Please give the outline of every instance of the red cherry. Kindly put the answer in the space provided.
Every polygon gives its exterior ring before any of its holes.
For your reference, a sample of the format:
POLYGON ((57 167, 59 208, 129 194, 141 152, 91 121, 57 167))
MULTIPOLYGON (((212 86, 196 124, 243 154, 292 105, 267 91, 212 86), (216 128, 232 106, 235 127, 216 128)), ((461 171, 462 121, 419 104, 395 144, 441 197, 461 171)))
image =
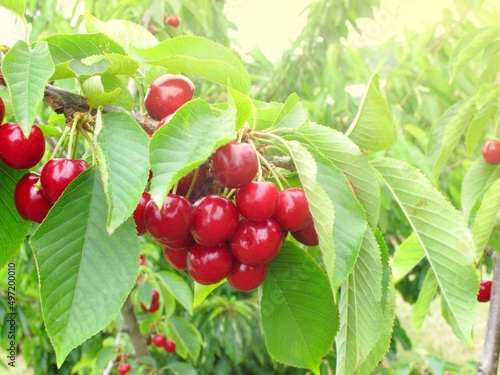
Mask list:
POLYGON ((277 255, 281 247, 283 239, 283 231, 276 221, 272 219, 268 219, 262 222, 250 221, 245 220, 238 223, 236 230, 229 243, 233 254, 240 262, 250 265, 256 265, 268 263, 277 255))
POLYGON ((196 244, 188 248, 187 261, 187 270, 191 277, 198 283, 206 285, 218 283, 226 277, 231 269, 232 261, 232 257, 229 248, 226 244, 222 244, 216 247, 207 247, 196 244))
POLYGON ((164 242, 161 240, 157 240, 158 243, 171 249, 172 250, 184 250, 188 248, 196 242, 190 232, 185 237, 178 240, 179 241, 171 242, 164 242))
POLYGON ((38 126, 33 125, 27 139, 18 124, 10 123, 6 123, 0 127, 0 158, 4 163, 13 168, 20 169, 26 169, 31 168, 37 164, 43 157, 45 149, 45 140, 42 132, 38 126))
POLYGON ((485 161, 489 164, 495 165, 500 164, 500 141, 496 140, 489 140, 484 143, 482 150, 482 154, 485 161))
POLYGON ((166 24, 171 26, 174 27, 178 27, 180 23, 180 17, 177 15, 173 15, 166 17, 165 22, 166 24))
POLYGON ((5 105, 3 100, 0 96, 0 125, 2 124, 4 119, 5 113, 5 105))
POLYGON ((165 197, 161 210, 152 199, 146 206, 144 213, 144 220, 146 228, 149 234, 158 241, 164 244, 176 243, 184 239, 189 234, 193 220, 193 208, 191 202, 187 199, 179 195, 169 194, 165 197))
POLYGON ((202 190, 204 186, 205 182, 205 172, 203 167, 198 167, 200 168, 195 169, 179 180, 176 192, 177 195, 186 196, 193 181, 196 171, 198 171, 193 187, 190 197, 195 196, 199 194, 202 190))
POLYGON ((44 191, 48 198, 54 203, 57 201, 67 187, 80 173, 89 168, 88 162, 80 159, 75 160, 62 158, 55 158, 48 161, 43 167, 41 174, 41 183, 44 191))
POLYGON ((146 259, 144 255, 145 254, 140 254, 139 264, 143 266, 146 265, 146 259))
POLYGON ((194 204, 194 218, 191 232, 196 242, 201 245, 209 247, 217 245, 229 239, 232 235, 238 222, 238 212, 235 205, 228 199, 224 197, 216 195, 209 195, 199 199, 194 204))
POLYGON ((42 190, 34 186, 39 182, 40 176, 38 173, 33 172, 29 172, 22 177, 17 184, 14 193, 14 200, 16 208, 21 217, 28 221, 32 221, 40 224, 46 216, 52 205, 42 190))
POLYGON ((144 214, 145 208, 147 204, 151 199, 150 194, 146 192, 143 192, 140 199, 138 204, 134 212, 133 213, 133 217, 134 219, 137 232, 138 235, 142 235, 146 233, 146 228, 144 220, 144 214))
POLYGON ((188 250, 186 249, 182 250, 178 250, 170 249, 169 247, 165 246, 163 248, 163 254, 166 260, 175 268, 179 270, 186 270, 187 268, 187 256, 188 250))
POLYGON ((127 359, 127 358, 126 354, 117 354, 115 358, 115 362, 117 362, 126 361, 127 359))
POLYGON ((195 89, 194 85, 189 78, 179 74, 165 74, 153 80, 148 87, 145 97, 145 106, 148 113, 151 117, 159 121, 171 114, 187 102, 192 99, 195 89))
POLYGON ((267 274, 268 268, 268 264, 254 265, 248 265, 235 260, 233 263, 231 270, 227 278, 229 285, 234 289, 241 291, 250 291, 255 289, 262 284, 267 274))
POLYGON ((302 188, 289 188, 279 192, 277 204, 273 217, 283 229, 292 232, 300 230, 310 224, 313 220, 309 208, 306 196, 302 188))
POLYGON ((173 340, 170 339, 165 342, 164 347, 165 351, 169 353, 174 353, 176 349, 176 342, 173 340))
POLYGON ((119 375, 124 375, 131 371, 131 367, 130 364, 126 363, 125 363, 118 365, 118 370, 117 370, 119 375))
POLYGON ((148 307, 141 303, 141 309, 145 312, 153 313, 157 311, 159 309, 160 305, 159 297, 160 297, 159 291, 157 289, 153 289, 152 292, 152 297, 150 306, 148 307))
POLYGON ((291 232, 292 236, 299 242, 305 245, 310 246, 315 246, 319 244, 319 241, 317 233, 314 226, 314 221, 307 226, 299 230, 300 231, 291 232))
POLYGON ((161 120, 158 123, 155 129, 156 130, 157 130, 167 123, 173 117, 173 113, 166 116, 161 120))
POLYGON ((278 191, 276 187, 273 183, 266 181, 260 182, 252 181, 238 190, 235 196, 236 205, 239 213, 249 220, 259 221, 263 221, 272 217, 277 203, 278 191))
POLYGON ((489 302, 491 297, 492 281, 490 280, 482 280, 480 284, 480 286, 477 297, 478 302, 489 302))
POLYGON ((229 143, 216 150, 212 157, 212 169, 215 176, 222 186, 229 188, 239 188, 249 183, 256 176, 258 168, 258 161, 256 153, 252 146, 246 143, 229 143))
POLYGON ((165 344, 167 340, 166 336, 163 334, 156 334, 153 338, 152 340, 153 344, 157 347, 163 347, 165 344))

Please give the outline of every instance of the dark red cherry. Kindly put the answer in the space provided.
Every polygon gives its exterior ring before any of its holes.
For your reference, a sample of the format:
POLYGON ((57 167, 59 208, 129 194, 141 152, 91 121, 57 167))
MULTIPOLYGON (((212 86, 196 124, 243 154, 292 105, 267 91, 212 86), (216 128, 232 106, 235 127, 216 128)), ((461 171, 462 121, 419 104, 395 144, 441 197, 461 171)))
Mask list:
POLYGON ((201 245, 210 247, 215 246, 229 239, 233 233, 238 222, 238 212, 235 205, 228 199, 224 197, 216 195, 208 195, 200 199, 194 203, 194 218, 191 232, 196 242, 201 245))
POLYGON ((17 184, 14 193, 14 199, 16 208, 21 217, 28 221, 32 221, 40 224, 46 216, 52 205, 40 187, 34 186, 39 182, 40 174, 33 172, 29 172, 20 179, 17 184))
POLYGON ((188 272, 195 282, 205 285, 214 284, 220 282, 227 276, 230 271, 232 263, 232 256, 228 246, 225 243, 215 247, 207 247, 196 244, 192 246, 188 249, 187 262, 187 268, 188 272))
POLYGON ((67 187, 80 173, 89 168, 88 162, 78 159, 55 158, 48 161, 43 167, 41 174, 41 183, 44 191, 48 198, 54 203, 57 201, 67 187))
POLYGON ((268 268, 268 264, 254 265, 248 265, 235 260, 232 265, 231 271, 227 277, 227 281, 232 288, 241 291, 250 291, 255 289, 262 284, 267 274, 268 268))
POLYGON ((229 143, 216 150, 212 157, 212 170, 215 176, 222 186, 229 188, 238 188, 244 186, 254 179, 257 173, 258 167, 258 159, 255 151, 252 146, 246 143, 229 143))
POLYGON ((168 262, 175 268, 179 270, 186 270, 187 268, 187 256, 188 250, 186 249, 181 250, 171 249, 169 247, 165 246, 163 248, 163 254, 167 262, 168 262))
POLYGON ((249 220, 258 221, 263 221, 272 217, 274 213, 277 204, 278 192, 277 188, 273 183, 266 181, 259 182, 257 181, 252 181, 238 190, 235 196, 235 200, 237 208, 240 214, 249 220))
POLYGON ((183 250, 188 248, 196 242, 190 232, 186 236, 174 242, 164 242, 161 240, 157 240, 157 242, 163 246, 167 246, 169 248, 173 250, 183 250))
POLYGON ((165 18, 165 23, 173 27, 178 27, 180 23, 180 17, 177 15, 171 15, 165 18))
POLYGON ((273 217, 283 229, 292 232, 300 230, 310 224, 313 220, 309 208, 306 196, 302 188, 289 188, 279 192, 277 204, 273 217))
POLYGON ((198 167, 179 180, 176 192, 177 195, 186 196, 190 188, 196 173, 196 179, 194 183, 190 197, 198 195, 202 190, 204 186, 205 182, 205 177, 206 173, 203 167, 198 167))
POLYGON ((155 312, 159 309, 160 305, 160 294, 158 290, 157 289, 153 289, 152 291, 152 295, 151 302, 150 306, 148 307, 141 303, 141 308, 144 312, 148 312, 151 313, 155 312))
POLYGON ((496 140, 489 140, 484 143, 484 144, 482 148, 482 154, 485 161, 489 164, 495 165, 500 164, 500 141, 496 140))
POLYGON ((480 284, 480 288, 478 292, 477 298, 478 302, 489 302, 491 297, 492 281, 490 280, 482 280, 480 284))
POLYGON ((245 220, 239 222, 234 234, 229 242, 232 253, 240 262, 250 265, 256 265, 268 263, 277 255, 281 247, 283 239, 283 231, 276 221, 272 219, 268 219, 262 222, 250 221, 245 220))
POLYGON ((143 192, 136 208, 133 213, 133 216, 136 227, 137 233, 138 235, 142 235, 146 233, 146 227, 144 221, 144 214, 145 208, 147 204, 151 199, 150 194, 146 192, 143 192))
POLYGON ((153 344, 157 347, 163 347, 165 344, 167 340, 166 336, 163 334, 155 334, 152 340, 153 344))
POLYGON ((152 199, 147 205, 144 212, 144 219, 147 231, 154 238, 158 241, 164 244, 176 243, 183 240, 190 232, 193 219, 193 208, 191 202, 187 199, 179 195, 169 194, 164 199, 161 210, 152 199))
POLYGON ((31 168, 40 162, 44 154, 45 148, 45 140, 42 132, 38 126, 33 125, 27 139, 18 124, 10 123, 6 123, 0 126, 0 158, 4 163, 13 168, 20 169, 26 169, 31 168))
POLYGON ((119 365, 117 371, 119 375, 125 375, 131 371, 131 365, 127 363, 123 363, 119 365))
POLYGON ((312 222, 312 223, 305 227, 299 230, 300 231, 291 232, 292 236, 299 242, 305 245, 310 246, 315 246, 319 244, 319 241, 317 233, 314 226, 314 222, 312 222))
POLYGON ((176 343, 174 340, 168 339, 165 343, 164 348, 166 352, 170 353, 174 353, 176 349, 176 343))

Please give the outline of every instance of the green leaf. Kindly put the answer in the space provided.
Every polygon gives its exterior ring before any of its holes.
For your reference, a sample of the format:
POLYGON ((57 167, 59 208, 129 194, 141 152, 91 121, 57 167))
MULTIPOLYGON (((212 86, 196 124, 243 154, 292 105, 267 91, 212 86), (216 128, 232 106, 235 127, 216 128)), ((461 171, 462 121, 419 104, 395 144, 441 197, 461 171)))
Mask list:
POLYGON ((430 268, 427 272, 423 283, 421 288, 417 302, 414 304, 412 312, 412 320, 415 327, 417 331, 420 331, 422 325, 424 320, 428 313, 432 302, 437 291, 438 285, 438 281, 432 268, 430 268))
POLYGON ((126 79, 120 79, 120 77, 112 76, 102 76, 101 81, 106 92, 111 92, 118 88, 121 90, 118 96, 111 104, 125 109, 131 111, 133 108, 134 103, 134 99, 131 93, 128 88, 126 79))
POLYGON ((132 50, 148 64, 163 66, 168 68, 173 72, 180 72, 195 75, 224 86, 229 86, 243 93, 248 93, 250 86, 250 77, 241 60, 229 49, 218 43, 202 37, 196 36, 183 35, 170 39, 164 41, 158 45, 147 49, 133 48, 132 50))
POLYGON ((418 170, 405 163, 394 159, 381 158, 373 161, 372 164, 402 210, 424 250, 428 260, 437 278, 441 293, 442 300, 449 308, 450 325, 457 336, 466 342, 470 342, 475 310, 477 303, 476 297, 479 281, 474 265, 473 243, 471 234, 460 214, 431 184, 418 170), (459 274, 460 278, 455 277, 459 274))
POLYGON ((488 242, 494 228, 500 207, 500 179, 497 179, 488 189, 485 194, 480 206, 475 216, 472 231, 475 247, 475 258, 477 264, 479 262, 484 253, 484 250, 488 242))
POLYGON ((462 208, 466 218, 469 218, 473 209, 480 198, 496 179, 500 178, 500 167, 486 163, 482 157, 479 157, 473 164, 466 173, 462 182, 461 197, 462 208))
POLYGON ((167 374, 178 375, 196 375, 198 374, 196 370, 191 366, 188 364, 184 362, 174 362, 168 364, 167 373, 167 374))
POLYGON ((393 281, 395 284, 402 280, 407 275, 425 256, 425 252, 417 236, 413 232, 407 239, 396 248, 392 264, 393 281))
POLYGON ((296 141, 289 141, 288 146, 308 201, 309 207, 314 220, 314 224, 318 237, 323 260, 328 277, 333 287, 335 260, 335 244, 333 238, 333 229, 335 218, 335 213, 333 204, 329 197, 316 179, 317 175, 317 166, 314 159, 304 146, 296 141))
POLYGON ((493 105, 489 105, 482 108, 478 111, 472 119, 468 128, 465 141, 467 152, 472 154, 476 151, 479 141, 484 137, 485 131, 488 126, 489 120, 494 118, 497 111, 497 106, 493 105))
POLYGON ((17 254, 31 227, 31 223, 25 220, 19 215, 14 203, 14 192, 16 185, 19 180, 27 171, 10 168, 0 161, 0 251, 0 270, 17 254))
POLYGON ((299 96, 294 93, 289 96, 281 109, 281 110, 271 126, 273 128, 277 128, 281 127, 286 128, 297 128, 304 124, 307 118, 307 115, 301 100, 299 96))
POLYGON ((104 328, 116 317, 135 282, 138 270, 139 244, 132 218, 117 229, 112 235, 108 235, 106 228, 107 206, 102 180, 98 168, 92 167, 78 176, 68 187, 30 239, 36 261, 39 275, 42 311, 47 332, 56 353, 58 368, 63 363, 66 357, 73 349, 104 328))
POLYGON ((314 260, 299 248, 289 242, 285 242, 277 256, 269 265, 268 274, 263 284, 260 302, 262 323, 264 331, 266 345, 270 355, 279 362, 292 366, 309 369, 318 375, 323 356, 329 352, 338 329, 337 307, 334 302, 331 288, 327 277, 314 260))
POLYGON ((75 60, 70 63, 70 67, 78 76, 85 75, 124 75, 130 77, 134 76, 139 66, 138 62, 130 57, 118 54, 93 55, 85 58, 80 61, 75 60))
POLYGON ((234 139, 235 133, 236 109, 231 103, 228 109, 217 117, 212 113, 209 104, 200 99, 193 99, 177 110, 166 126, 162 127, 155 132, 150 142, 150 157, 153 174, 150 187, 150 193, 154 201, 161 207, 164 198, 169 190, 184 176, 207 160, 216 149, 234 139))
POLYGON ((166 287, 175 298, 189 313, 191 316, 193 313, 193 294, 191 288, 187 284, 183 278, 172 272, 162 271, 156 273, 158 274, 166 287))
POLYGON ((284 103, 270 102, 271 103, 254 100, 254 103, 256 111, 256 120, 252 115, 252 120, 256 125, 255 130, 262 130, 267 129, 272 127, 284 107, 284 103))
POLYGON ((388 102, 382 95, 379 88, 379 76, 376 74, 371 77, 366 90, 359 106, 357 114, 346 133, 349 137, 355 143, 362 149, 370 151, 378 151, 385 150, 393 144, 395 136, 395 127, 394 123, 388 102))
POLYGON ((176 352, 181 358, 186 359, 188 356, 196 363, 201 351, 202 341, 203 340, 201 335, 193 324, 187 320, 179 316, 172 316, 166 324, 168 337, 176 341, 176 352))
POLYGON ((84 81, 82 85, 82 89, 85 97, 91 109, 97 108, 108 104, 117 98, 120 94, 121 88, 117 88, 111 92, 105 92, 100 76, 92 76, 84 81))
POLYGON ((25 17, 24 15, 26 6, 26 2, 22 0, 0 0, 0 6, 1 6, 9 10, 18 16, 25 22, 25 17))
POLYGON ((125 52, 128 53, 131 47, 144 48, 152 47, 158 44, 157 40, 151 32, 139 24, 124 20, 110 20, 106 22, 103 22, 89 13, 85 13, 84 15, 87 32, 92 33, 103 33, 120 45, 121 45, 125 52))
POLYGON ((210 294, 213 291, 218 287, 226 282, 226 278, 218 283, 217 284, 203 285, 196 282, 194 284, 194 292, 193 307, 196 307, 202 303, 210 294))
POLYGON ((474 100, 471 97, 470 99, 457 103, 447 110, 437 121, 432 127, 429 142, 427 148, 427 154, 429 161, 433 168, 434 179, 437 179, 450 156, 456 151, 457 145, 465 131, 469 123, 477 111, 474 100))
POLYGON ((44 97, 44 91, 49 79, 54 71, 54 67, 51 61, 49 50, 46 42, 38 42, 32 50, 24 41, 18 41, 7 53, 2 63, 2 71, 10 92, 15 114, 16 120, 26 135, 29 134, 32 125, 36 117, 38 105, 41 103, 44 97))
POLYGON ((475 30, 463 36, 463 37, 459 42, 457 46, 453 51, 451 55, 449 64, 451 77, 450 81, 454 80, 459 72, 466 67, 468 63, 482 51, 497 40, 500 39, 500 27, 487 27, 481 29, 475 30))
POLYGON ((139 125, 127 114, 119 112, 110 112, 102 117, 102 128, 98 134, 97 141, 103 159, 100 164, 107 198, 109 205, 107 224, 108 231, 111 233, 123 223, 135 210, 149 178, 148 137, 139 125))
POLYGON ((382 280, 383 274, 380 250, 372 229, 367 229, 358 259, 352 272, 342 286, 339 303, 340 319, 340 328, 336 339, 337 361, 336 374, 354 374, 359 366, 374 348, 379 338, 383 326, 381 301, 382 297, 382 280))
POLYGON ((236 107, 237 113, 236 128, 236 132, 243 128, 244 125, 248 120, 252 114, 252 102, 251 98, 247 95, 235 90, 230 87, 229 89, 230 95, 234 101, 236 107))

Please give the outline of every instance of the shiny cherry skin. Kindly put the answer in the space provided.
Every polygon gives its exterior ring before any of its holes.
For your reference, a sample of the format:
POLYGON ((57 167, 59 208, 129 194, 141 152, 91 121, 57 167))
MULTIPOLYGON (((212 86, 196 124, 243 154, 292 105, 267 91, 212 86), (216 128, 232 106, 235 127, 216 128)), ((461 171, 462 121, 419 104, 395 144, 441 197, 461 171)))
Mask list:
POLYGON ((143 192, 136 208, 133 213, 133 216, 138 236, 145 234, 147 232, 144 220, 144 213, 146 205, 148 204, 151 199, 151 195, 147 192, 143 192))
POLYGON ((173 340, 169 339, 167 340, 166 341, 164 347, 165 351, 169 353, 174 353, 176 349, 176 342, 173 340))
POLYGON ((180 250, 172 249, 166 246, 163 246, 163 254, 167 262, 175 268, 179 270, 187 270, 187 259, 188 249, 182 249, 180 250))
POLYGON ((283 231, 276 221, 272 219, 268 219, 262 222, 244 220, 239 222, 234 234, 229 242, 232 253, 240 262, 250 265, 258 265, 270 262, 278 253, 281 247, 283 240, 283 231))
POLYGON ((258 221, 263 221, 272 217, 276 208, 278 195, 278 191, 275 185, 268 181, 264 181, 260 182, 256 181, 252 181, 238 190, 235 196, 235 200, 237 208, 240 214, 249 220, 258 221))
POLYGON ((67 187, 80 173, 89 168, 88 162, 78 159, 55 158, 48 161, 43 167, 41 174, 41 183, 45 193, 51 202, 55 203, 59 198, 67 187))
POLYGON ((178 27, 180 23, 180 17, 177 15, 171 15, 165 18, 165 23, 173 27, 178 27))
POLYGON ((484 144, 482 148, 482 154, 485 161, 489 164, 495 165, 500 164, 500 141, 496 140, 489 140, 484 143, 484 144))
POLYGON ((292 236, 299 242, 305 245, 310 246, 315 246, 319 244, 319 241, 317 233, 314 226, 314 222, 312 222, 312 223, 305 227, 299 230, 300 231, 291 232, 292 236))
POLYGON ((184 250, 188 248, 196 242, 190 232, 186 236, 174 242, 165 242, 161 240, 162 239, 156 241, 162 246, 166 246, 172 250, 184 250))
POLYGON ((167 339, 165 335, 163 334, 155 334, 152 340, 153 344, 157 347, 163 347, 165 344, 167 339))
POLYGON ((255 151, 252 146, 246 143, 236 143, 232 142, 220 147, 212 156, 212 170, 215 176, 222 186, 229 188, 239 188, 247 184, 254 179, 258 170, 258 159, 255 151))
POLYGON ((40 176, 37 172, 29 172, 22 177, 17 184, 14 193, 14 200, 16 208, 21 217, 26 220, 38 223, 41 223, 46 216, 52 205, 42 190, 34 186, 39 182, 40 176))
POLYGON ((179 180, 176 192, 177 195, 186 196, 190 188, 196 173, 196 179, 194 183, 192 191, 190 196, 195 196, 199 194, 203 189, 205 182, 206 175, 205 171, 203 167, 198 167, 190 172, 185 176, 179 180))
POLYGON ((163 244, 177 243, 185 238, 190 232, 193 219, 193 208, 191 202, 184 197, 174 194, 168 194, 164 199, 161 210, 152 199, 146 206, 144 213, 144 220, 148 233, 159 242, 163 244))
POLYGON ((152 297, 150 306, 148 307, 141 303, 141 308, 144 312, 148 312, 151 313, 155 312, 159 309, 160 305, 160 300, 159 302, 160 295, 158 290, 153 288, 152 293, 152 297))
POLYGON ((279 192, 277 204, 273 217, 284 230, 292 232, 300 230, 310 224, 313 220, 309 208, 306 196, 304 190, 301 188, 289 188, 279 192))
POLYGON ((33 125, 27 139, 18 124, 10 123, 6 123, 0 126, 0 158, 4 163, 13 168, 20 169, 29 169, 39 163, 43 156, 45 151, 45 141, 43 133, 38 126, 33 125))
POLYGON ((191 80, 183 75, 177 74, 166 74, 156 78, 150 83, 145 96, 145 106, 148 113, 151 117, 159 121, 173 113, 184 104, 192 99, 195 88, 191 80))
POLYGON ((233 202, 226 198, 218 195, 208 195, 201 198, 194 203, 194 218, 191 232, 196 242, 201 245, 209 247, 215 246, 229 239, 233 234, 238 222, 238 211, 233 202))
POLYGON ((268 268, 268 264, 254 265, 248 265, 235 260, 233 263, 231 270, 227 278, 228 283, 233 289, 246 292, 251 291, 255 289, 261 285, 265 278, 267 274, 268 268))
POLYGON ((227 244, 223 243, 215 247, 207 247, 197 244, 193 245, 188 249, 187 262, 187 269, 190 276, 199 284, 208 285, 217 283, 223 280, 230 272, 233 259, 229 248, 227 244))
POLYGON ((117 370, 119 375, 125 375, 131 371, 131 365, 127 363, 123 363, 119 365, 117 370))
POLYGON ((3 100, 0 96, 0 125, 2 124, 4 119, 5 113, 5 105, 3 100))
POLYGON ((477 297, 478 302, 489 302, 491 297, 492 281, 490 280, 482 280, 480 284, 480 286, 477 297))

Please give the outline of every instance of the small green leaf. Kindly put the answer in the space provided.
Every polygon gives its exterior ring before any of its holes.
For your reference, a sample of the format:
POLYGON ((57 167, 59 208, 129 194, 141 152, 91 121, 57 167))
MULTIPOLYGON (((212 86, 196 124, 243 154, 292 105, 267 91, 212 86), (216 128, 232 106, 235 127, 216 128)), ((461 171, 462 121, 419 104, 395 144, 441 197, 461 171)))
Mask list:
POLYGON ((129 57, 114 53, 116 54, 92 55, 81 60, 81 63, 75 59, 70 65, 70 67, 78 76, 83 75, 124 75, 130 77, 134 76, 139 66, 138 62, 129 57))
POLYGON ((200 305, 210 294, 213 291, 218 287, 226 282, 226 279, 225 279, 216 284, 204 285, 195 282, 194 285, 194 292, 193 307, 196 307, 200 305))
POLYGON ((105 92, 111 92, 118 88, 121 90, 118 96, 111 104, 125 109, 131 111, 134 105, 134 99, 130 91, 129 91, 127 83, 128 79, 123 79, 123 77, 111 76, 102 76, 101 79, 105 92))
POLYGON ((255 130, 262 130, 267 129, 272 127, 284 107, 284 103, 270 102, 271 103, 254 100, 254 103, 256 111, 256 120, 253 115, 251 122, 255 122, 256 125, 255 130))
POLYGON ((428 313, 432 302, 436 294, 438 287, 438 282, 433 270, 430 268, 428 270, 421 288, 417 302, 414 304, 412 312, 412 320, 415 327, 417 331, 420 331, 422 325, 424 320, 428 313))
POLYGON ((273 128, 283 127, 284 128, 297 128, 304 124, 307 118, 307 116, 304 107, 300 98, 297 94, 294 93, 289 96, 274 122, 271 126, 273 128))
POLYGON ((417 236, 413 232, 406 240, 397 247, 393 260, 392 265, 393 281, 395 284, 402 280, 406 276, 425 256, 425 252, 417 236))
POLYGON ((25 17, 24 15, 26 6, 26 2, 22 0, 0 0, 0 6, 1 6, 9 10, 18 16, 25 22, 25 17))
POLYGON ((116 317, 135 282, 138 270, 139 245, 132 218, 110 235, 106 231, 107 205, 102 181, 98 168, 92 167, 78 176, 67 188, 30 239, 36 261, 39 275, 42 311, 47 332, 56 352, 58 368, 63 363, 66 357, 73 349, 104 328, 116 317))
POLYGON ((240 130, 248 120, 252 114, 252 102, 251 98, 247 95, 235 90, 230 87, 229 90, 231 96, 234 101, 236 107, 237 113, 236 127, 236 131, 240 130))
POLYGON ((196 363, 201 352, 202 340, 202 336, 193 324, 187 320, 179 316, 172 316, 166 324, 168 337, 176 342, 176 353, 184 359, 188 356, 196 363))
POLYGON ((187 284, 183 278, 172 272, 162 271, 157 273, 160 277, 166 287, 180 304, 188 311, 191 316, 193 313, 193 294, 191 288, 187 284))
POLYGON ((359 106, 357 114, 346 133, 352 141, 358 145, 361 149, 372 151, 378 151, 385 150, 393 144, 395 136, 395 127, 394 123, 388 102, 382 95, 379 88, 379 76, 376 74, 371 77, 366 91, 359 106))
POLYGON ((323 356, 329 352, 338 329, 338 320, 337 307, 334 302, 332 291, 327 277, 314 260, 299 248, 289 242, 285 242, 277 256, 269 265, 268 274, 263 284, 260 303, 262 323, 264 331, 266 345, 271 356, 278 361, 292 366, 309 369, 319 375, 319 369, 323 356))
POLYGON ((105 92, 100 76, 92 76, 84 81, 82 85, 82 89, 85 97, 91 109, 97 108, 108 104, 117 98, 120 93, 121 88, 117 88, 111 92, 105 92))
POLYGON ((480 140, 483 139, 484 135, 489 123, 489 119, 494 119, 498 108, 496 105, 490 105, 481 108, 475 115, 470 122, 466 136, 465 142, 466 146, 468 152, 472 154, 477 150, 477 146, 480 140))
POLYGON ((2 70, 10 92, 15 114, 16 120, 26 135, 29 134, 32 125, 36 117, 38 105, 41 103, 44 97, 44 89, 48 82, 54 71, 54 67, 50 58, 50 53, 46 43, 42 41, 38 42, 32 50, 24 41, 18 41, 9 51, 6 55, 2 63, 2 70))

